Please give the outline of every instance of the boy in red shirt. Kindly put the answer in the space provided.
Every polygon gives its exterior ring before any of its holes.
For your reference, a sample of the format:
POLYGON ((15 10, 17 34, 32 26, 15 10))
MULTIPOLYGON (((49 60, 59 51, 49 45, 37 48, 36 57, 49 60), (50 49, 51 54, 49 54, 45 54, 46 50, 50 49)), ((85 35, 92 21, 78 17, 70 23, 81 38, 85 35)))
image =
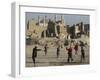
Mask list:
POLYGON ((72 47, 70 45, 70 48, 66 48, 66 49, 68 52, 68 57, 67 61, 69 62, 71 59, 71 63, 73 61, 72 54, 72 47))

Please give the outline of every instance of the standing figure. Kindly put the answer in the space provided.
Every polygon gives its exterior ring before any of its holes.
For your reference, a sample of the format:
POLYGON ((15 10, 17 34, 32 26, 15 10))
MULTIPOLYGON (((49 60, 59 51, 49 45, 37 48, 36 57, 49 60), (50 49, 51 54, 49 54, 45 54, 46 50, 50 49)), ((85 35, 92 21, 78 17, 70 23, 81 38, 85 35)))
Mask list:
POLYGON ((48 49, 47 45, 47 43, 44 47, 45 56, 47 53, 47 47, 48 49))
POLYGON ((35 67, 35 59, 37 56, 37 51, 40 51, 42 49, 37 49, 37 47, 36 45, 33 49, 32 54, 32 59, 35 67))
POLYGON ((37 56, 37 47, 36 45, 33 49, 32 56, 33 62, 35 66, 35 59, 37 56))
POLYGON ((59 45, 57 48, 57 59, 59 57, 60 49, 59 45))
POLYGON ((77 54, 78 50, 78 43, 76 43, 74 48, 75 50, 75 54, 77 54))
POLYGON ((68 60, 67 58, 68 63, 69 63, 71 59, 71 63, 73 61, 72 54, 72 47, 70 45, 70 48, 66 48, 66 49, 68 52, 68 60))
POLYGON ((81 40, 80 44, 81 50, 81 62, 84 62, 85 60, 85 52, 84 48, 84 44, 81 40))
POLYGON ((85 53, 84 48, 85 47, 81 46, 81 62, 84 62, 85 60, 85 53))

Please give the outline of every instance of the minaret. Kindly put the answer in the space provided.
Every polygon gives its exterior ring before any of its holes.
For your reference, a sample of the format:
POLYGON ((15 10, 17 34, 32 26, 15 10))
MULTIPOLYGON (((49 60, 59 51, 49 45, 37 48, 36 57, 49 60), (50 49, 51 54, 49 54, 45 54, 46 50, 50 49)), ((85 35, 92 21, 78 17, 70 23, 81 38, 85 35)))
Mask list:
POLYGON ((66 35, 67 34, 66 29, 64 26, 65 26, 64 21, 64 15, 61 15, 61 22, 60 33, 66 35))
POLYGON ((44 37, 46 37, 46 16, 44 16, 43 23, 43 27, 45 28, 44 31, 44 37))
POLYGON ((58 35, 56 25, 56 21, 57 15, 55 13, 55 33, 57 37, 58 35))
POLYGON ((64 19, 62 14, 61 17, 61 22, 64 26, 64 19))
POLYGON ((82 21, 82 30, 84 34, 84 25, 82 21))
MULTIPOLYGON (((61 25, 62 23, 61 30, 63 30, 64 28, 64 18, 62 14, 61 16, 61 25)), ((61 31, 61 32, 62 32, 63 31, 61 31)))
POLYGON ((43 18, 43 27, 45 27, 45 15, 43 18))
POLYGON ((38 23, 40 27, 40 16, 38 16, 38 23))
POLYGON ((27 30, 29 30, 29 19, 27 25, 27 30))
POLYGON ((79 23, 81 24, 81 31, 83 34, 84 30, 84 26, 83 22, 79 23))
POLYGON ((56 21, 57 15, 55 13, 55 23, 56 21))
POLYGON ((64 29, 64 22, 63 15, 61 15, 61 22, 62 26, 60 28, 60 33, 62 33, 64 29))

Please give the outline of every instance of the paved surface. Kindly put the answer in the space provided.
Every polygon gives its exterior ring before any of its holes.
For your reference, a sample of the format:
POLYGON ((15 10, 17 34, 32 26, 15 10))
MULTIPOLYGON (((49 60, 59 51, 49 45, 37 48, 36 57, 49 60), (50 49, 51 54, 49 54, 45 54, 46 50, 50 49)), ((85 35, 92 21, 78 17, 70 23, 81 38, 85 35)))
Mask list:
POLYGON ((44 50, 42 46, 39 46, 37 47, 43 49, 40 51, 38 51, 36 60, 36 64, 34 66, 32 59, 32 50, 34 46, 30 45, 32 46, 26 46, 26 67, 32 67, 36 66, 34 67, 48 66, 56 66, 71 65, 78 65, 89 64, 89 46, 87 46, 83 49, 85 49, 85 57, 86 57, 84 62, 81 62, 81 57, 80 46, 78 52, 78 53, 79 54, 75 55, 75 51, 73 49, 73 59, 74 59, 72 63, 68 63, 67 60, 68 57, 67 52, 65 47, 64 47, 60 49, 60 53, 59 58, 57 58, 56 53, 56 47, 50 47, 49 46, 47 55, 45 55, 44 50))

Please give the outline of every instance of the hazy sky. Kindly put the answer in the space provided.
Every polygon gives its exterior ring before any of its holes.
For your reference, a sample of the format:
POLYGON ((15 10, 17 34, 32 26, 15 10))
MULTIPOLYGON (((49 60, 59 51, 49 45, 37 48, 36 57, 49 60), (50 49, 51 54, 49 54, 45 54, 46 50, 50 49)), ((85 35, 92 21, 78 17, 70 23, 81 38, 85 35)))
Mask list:
MULTIPOLYGON (((90 20, 90 16, 88 15, 82 15, 76 14, 78 15, 74 14, 63 14, 64 17, 64 21, 65 25, 70 25, 70 26, 74 24, 76 24, 80 22, 83 22, 85 24, 89 24, 90 20)), ((37 21, 38 21, 38 16, 40 16, 40 20, 44 19, 43 18, 43 16, 46 16, 46 19, 50 19, 54 21, 55 17, 55 14, 53 13, 38 13, 30 12, 26 12, 26 25, 28 21, 33 19, 37 21)), ((56 20, 61 20, 61 16, 62 14, 56 14, 57 16, 56 20)))

